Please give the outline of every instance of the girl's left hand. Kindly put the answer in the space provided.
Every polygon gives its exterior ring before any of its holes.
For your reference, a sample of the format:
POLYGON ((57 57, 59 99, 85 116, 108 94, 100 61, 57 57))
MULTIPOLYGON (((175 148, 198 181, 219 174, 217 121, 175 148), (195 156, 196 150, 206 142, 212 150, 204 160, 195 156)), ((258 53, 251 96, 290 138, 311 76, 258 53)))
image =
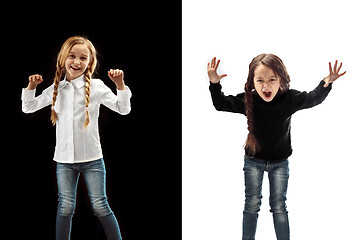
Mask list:
POLYGON ((111 69, 108 71, 108 75, 110 79, 114 82, 119 90, 125 90, 124 76, 124 72, 122 70, 116 69, 115 70, 111 69))
POLYGON ((329 66, 330 74, 324 79, 325 85, 324 83, 324 87, 326 87, 331 83, 332 83, 340 77, 344 75, 346 72, 346 71, 340 74, 339 73, 340 70, 342 66, 342 62, 341 62, 339 67, 337 68, 338 61, 336 59, 335 64, 333 70, 332 67, 331 62, 329 62, 329 66))

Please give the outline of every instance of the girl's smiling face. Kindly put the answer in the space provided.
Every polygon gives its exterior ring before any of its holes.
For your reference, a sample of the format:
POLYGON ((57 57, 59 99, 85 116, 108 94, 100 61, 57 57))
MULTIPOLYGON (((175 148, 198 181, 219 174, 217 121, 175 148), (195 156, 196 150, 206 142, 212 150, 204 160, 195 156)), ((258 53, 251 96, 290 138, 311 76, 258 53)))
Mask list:
POLYGON ((66 77, 67 80, 70 81, 77 78, 82 75, 85 71, 86 69, 90 67, 90 52, 86 45, 82 44, 75 44, 71 49, 65 61, 66 77))
POLYGON ((255 89, 258 94, 263 100, 267 102, 271 102, 273 100, 277 93, 280 87, 280 78, 277 74, 276 75, 272 69, 263 64, 260 64, 255 68, 254 73, 254 83, 255 89))

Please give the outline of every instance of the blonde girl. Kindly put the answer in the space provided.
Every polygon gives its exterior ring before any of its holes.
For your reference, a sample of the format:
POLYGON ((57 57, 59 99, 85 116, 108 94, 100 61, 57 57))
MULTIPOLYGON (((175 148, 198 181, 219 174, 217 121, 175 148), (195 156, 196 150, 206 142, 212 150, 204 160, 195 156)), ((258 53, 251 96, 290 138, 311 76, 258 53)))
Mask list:
POLYGON ((22 90, 22 110, 26 113, 32 113, 47 106, 51 105, 51 123, 56 126, 56 145, 54 159, 57 163, 58 207, 56 221, 56 240, 70 239, 72 220, 76 203, 76 191, 80 174, 84 177, 93 211, 101 223, 108 239, 116 240, 121 239, 121 235, 118 223, 107 201, 105 182, 106 173, 99 136, 98 125, 99 108, 101 104, 120 114, 125 115, 129 113, 131 109, 130 105, 131 91, 125 84, 123 71, 117 69, 108 71, 109 78, 117 85, 117 96, 100 80, 91 78, 97 64, 96 51, 92 43, 84 37, 74 36, 66 40, 62 46, 57 58, 55 78, 53 84, 43 91, 41 95, 35 97, 36 86, 44 80, 40 74, 30 75, 28 86, 22 90))
POLYGON ((246 114, 248 126, 248 135, 245 145, 244 174, 245 186, 245 204, 243 214, 243 240, 250 240, 255 239, 258 215, 260 210, 262 195, 262 183, 264 172, 268 172, 270 188, 270 196, 269 201, 276 234, 278 240, 290 240, 290 234, 287 208, 285 203, 289 176, 288 158, 292 153, 290 130, 291 117, 296 111, 313 107, 323 102, 332 88, 332 83, 347 72, 339 73, 342 66, 342 62, 337 68, 337 60, 333 69, 329 62, 329 75, 322 80, 313 91, 305 92, 289 89, 290 77, 281 59, 273 54, 260 54, 254 58, 249 65, 249 71, 247 81, 244 88, 245 92, 234 96, 225 96, 221 89, 220 81, 226 74, 218 75, 217 71, 220 61, 215 58, 208 65, 208 74, 210 81, 210 90, 214 106, 218 110, 246 114))

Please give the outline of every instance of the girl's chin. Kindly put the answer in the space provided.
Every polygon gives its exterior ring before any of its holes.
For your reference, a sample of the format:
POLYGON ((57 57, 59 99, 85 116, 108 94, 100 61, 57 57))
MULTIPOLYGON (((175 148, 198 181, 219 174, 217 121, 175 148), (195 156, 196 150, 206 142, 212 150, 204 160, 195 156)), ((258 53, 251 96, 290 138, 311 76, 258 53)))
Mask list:
POLYGON ((273 99, 272 97, 271 99, 263 97, 262 99, 267 102, 271 102, 273 99))
POLYGON ((66 79, 70 81, 75 79, 81 76, 81 74, 74 75, 72 74, 67 74, 66 77, 66 79))
POLYGON ((67 71, 66 76, 67 80, 71 80, 75 79, 79 77, 83 74, 83 72, 77 71, 67 71))

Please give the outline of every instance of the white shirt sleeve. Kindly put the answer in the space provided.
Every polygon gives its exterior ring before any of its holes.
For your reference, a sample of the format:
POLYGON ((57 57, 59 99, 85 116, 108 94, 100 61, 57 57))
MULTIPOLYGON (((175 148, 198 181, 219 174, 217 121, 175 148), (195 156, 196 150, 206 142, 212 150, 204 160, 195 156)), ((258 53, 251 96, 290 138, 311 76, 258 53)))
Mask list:
POLYGON ((100 102, 104 105, 110 109, 123 115, 130 113, 131 109, 130 99, 132 95, 131 91, 127 85, 125 90, 118 90, 117 88, 117 95, 114 94, 109 87, 107 87, 101 80, 101 84, 99 84, 98 89, 101 94, 100 95, 100 102))
POLYGON ((42 92, 42 94, 37 97, 35 97, 35 95, 36 89, 32 90, 29 90, 25 88, 22 89, 22 94, 21 98, 22 102, 22 111, 25 113, 32 113, 47 106, 51 104, 52 100, 53 89, 53 85, 52 85, 46 89, 42 92))

